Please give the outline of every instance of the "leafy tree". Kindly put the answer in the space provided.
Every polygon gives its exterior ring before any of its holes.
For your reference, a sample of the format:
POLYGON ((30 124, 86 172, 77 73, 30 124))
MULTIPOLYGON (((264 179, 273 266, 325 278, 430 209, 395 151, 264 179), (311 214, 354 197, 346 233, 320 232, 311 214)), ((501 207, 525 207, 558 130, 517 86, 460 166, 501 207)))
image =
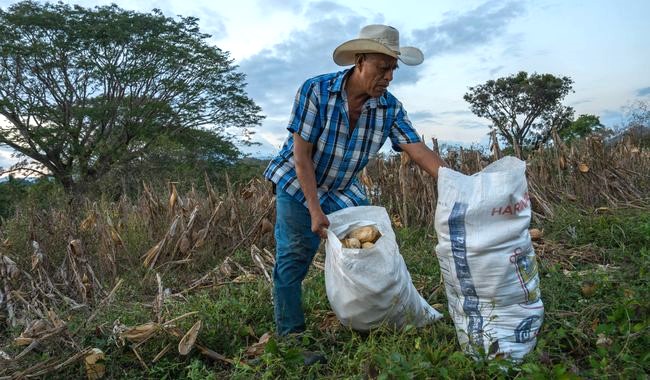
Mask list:
POLYGON ((594 133, 602 133, 606 131, 605 126, 600 121, 598 116, 587 114, 581 114, 576 120, 572 121, 562 128, 557 131, 562 140, 569 143, 578 138, 584 137, 594 133))
POLYGON ((573 109, 563 106, 560 102, 572 89, 572 80, 567 77, 557 77, 550 74, 530 74, 522 71, 516 74, 506 77, 488 81, 483 84, 473 87, 464 95, 464 99, 470 103, 472 112, 481 117, 485 117, 491 120, 498 132, 513 148, 517 156, 521 158, 521 150, 523 146, 530 145, 537 141, 547 139, 552 127, 559 125, 573 116, 573 109))
POLYGON ((166 17, 158 9, 145 14, 124 10, 114 5, 92 8, 25 1, 10 6, 7 11, 0 10, 0 116, 0 144, 14 149, 23 160, 11 170, 25 169, 52 176, 69 192, 77 192, 118 168, 127 169, 132 163, 156 157, 155 150, 174 140, 178 149, 188 148, 188 136, 212 138, 216 143, 209 154, 231 156, 240 154, 224 131, 233 126, 249 131, 261 121, 260 109, 244 92, 244 75, 237 71, 227 53, 207 43, 208 35, 200 33, 196 18, 180 16, 178 20, 166 17))
POLYGON ((244 165, 239 153, 235 146, 221 136, 209 130, 199 129, 187 129, 180 132, 171 138, 162 135, 141 157, 121 166, 115 166, 101 179, 97 181, 96 187, 110 197, 117 198, 122 194, 133 194, 140 190, 143 181, 153 185, 167 187, 167 182, 171 180, 187 185, 195 184, 199 188, 203 187, 206 174, 213 185, 222 181, 224 172, 232 172, 240 166, 244 165))

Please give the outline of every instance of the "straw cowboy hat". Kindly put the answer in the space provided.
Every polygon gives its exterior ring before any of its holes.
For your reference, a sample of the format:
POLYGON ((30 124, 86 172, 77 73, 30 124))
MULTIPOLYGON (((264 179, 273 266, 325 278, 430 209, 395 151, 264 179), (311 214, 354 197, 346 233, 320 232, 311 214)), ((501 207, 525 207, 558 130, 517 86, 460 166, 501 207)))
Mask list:
POLYGON ((335 63, 341 66, 353 65, 355 60, 355 55, 359 53, 381 53, 398 59, 405 64, 411 66, 419 65, 423 62, 424 56, 420 49, 413 47, 399 47, 399 31, 391 26, 374 24, 366 26, 362 28, 357 39, 353 39, 343 43, 334 50, 333 57, 335 63))

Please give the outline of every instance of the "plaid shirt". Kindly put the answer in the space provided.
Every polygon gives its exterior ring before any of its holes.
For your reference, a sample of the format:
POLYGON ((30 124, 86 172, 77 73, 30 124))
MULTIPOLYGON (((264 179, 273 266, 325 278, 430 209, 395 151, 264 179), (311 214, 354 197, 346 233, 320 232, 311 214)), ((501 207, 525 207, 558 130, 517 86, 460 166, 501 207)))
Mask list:
POLYGON ((412 126, 402 105, 388 90, 381 97, 368 99, 363 106, 356 128, 350 131, 346 93, 343 89, 345 79, 349 69, 340 72, 322 75, 307 80, 297 92, 289 124, 287 128, 290 132, 280 152, 270 163, 264 172, 264 176, 299 201, 307 205, 296 174, 293 150, 293 133, 297 133, 306 141, 314 145, 313 158, 318 195, 321 204, 328 198, 342 207, 355 206, 367 198, 356 176, 376 154, 389 136, 395 150, 402 151, 397 145, 421 142, 420 137, 412 126))

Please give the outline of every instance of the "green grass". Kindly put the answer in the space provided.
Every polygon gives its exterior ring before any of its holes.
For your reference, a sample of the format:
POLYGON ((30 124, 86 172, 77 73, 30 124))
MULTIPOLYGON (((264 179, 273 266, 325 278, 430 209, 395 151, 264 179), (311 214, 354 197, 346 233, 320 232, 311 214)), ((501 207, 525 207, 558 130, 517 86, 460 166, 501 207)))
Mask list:
MULTIPOLYGON (((321 330, 320 325, 330 309, 326 295, 323 273, 313 267, 304 285, 304 299, 308 330, 299 342, 272 339, 256 364, 246 364, 244 352, 258 337, 274 328, 270 286, 262 276, 252 283, 233 283, 189 293, 185 298, 168 299, 164 306, 165 315, 171 317, 194 311, 199 313, 179 322, 181 331, 187 331, 196 320, 202 320, 203 326, 198 338, 205 346, 240 363, 235 365, 209 361, 194 350, 185 358, 176 351, 177 338, 161 335, 138 348, 148 368, 144 369, 128 345, 121 347, 112 340, 110 331, 115 320, 130 326, 154 320, 150 304, 155 292, 155 281, 138 271, 129 277, 111 305, 100 313, 92 325, 82 332, 81 345, 101 348, 106 354, 107 377, 137 379, 180 379, 320 378, 383 379, 476 378, 480 379, 521 378, 543 379, 606 378, 644 379, 650 371, 650 307, 648 301, 650 262, 650 212, 642 210, 627 209, 598 214, 571 210, 562 210, 553 221, 537 226, 545 230, 545 246, 562 247, 554 255, 561 255, 565 250, 599 252, 595 260, 578 260, 570 266, 551 255, 540 256, 542 296, 546 308, 545 321, 535 349, 519 365, 501 361, 477 362, 464 355, 457 342, 455 329, 446 309, 446 295, 442 286, 435 250, 435 232, 415 228, 403 228, 396 232, 400 247, 416 287, 430 304, 442 304, 443 320, 419 330, 410 326, 400 331, 383 328, 363 335, 343 328, 321 330), (324 351, 329 360, 327 364, 303 367, 300 354, 303 349, 324 351), (584 296, 580 288, 588 281, 596 285, 593 295, 584 296), (150 360, 168 344, 172 343, 172 349, 154 364, 150 360)), ((84 367, 80 362, 50 376, 54 378, 80 378, 84 376, 84 367)), ((87 315, 70 312, 65 315, 71 326, 79 326, 87 315)), ((248 252, 238 252, 235 259, 246 267, 252 265, 248 252)), ((163 273, 163 283, 178 286, 174 271, 163 273)), ((200 277, 207 268, 193 277, 200 277)))

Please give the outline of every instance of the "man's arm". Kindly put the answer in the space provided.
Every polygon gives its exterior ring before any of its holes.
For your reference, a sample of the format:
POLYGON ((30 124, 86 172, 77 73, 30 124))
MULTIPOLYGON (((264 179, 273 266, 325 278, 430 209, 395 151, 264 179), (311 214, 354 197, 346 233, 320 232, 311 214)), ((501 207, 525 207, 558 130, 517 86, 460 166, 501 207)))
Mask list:
POLYGON ((306 200, 308 209, 311 217, 312 231, 317 234, 322 238, 326 238, 325 228, 329 227, 329 222, 320 205, 316 186, 315 171, 312 158, 313 144, 306 141, 297 133, 293 133, 294 144, 293 151, 297 177, 306 200))
POLYGON ((399 147, 408 154, 410 158, 424 170, 436 179, 438 178, 438 168, 447 166, 437 153, 434 152, 430 149, 422 142, 406 144, 400 144, 399 147))

